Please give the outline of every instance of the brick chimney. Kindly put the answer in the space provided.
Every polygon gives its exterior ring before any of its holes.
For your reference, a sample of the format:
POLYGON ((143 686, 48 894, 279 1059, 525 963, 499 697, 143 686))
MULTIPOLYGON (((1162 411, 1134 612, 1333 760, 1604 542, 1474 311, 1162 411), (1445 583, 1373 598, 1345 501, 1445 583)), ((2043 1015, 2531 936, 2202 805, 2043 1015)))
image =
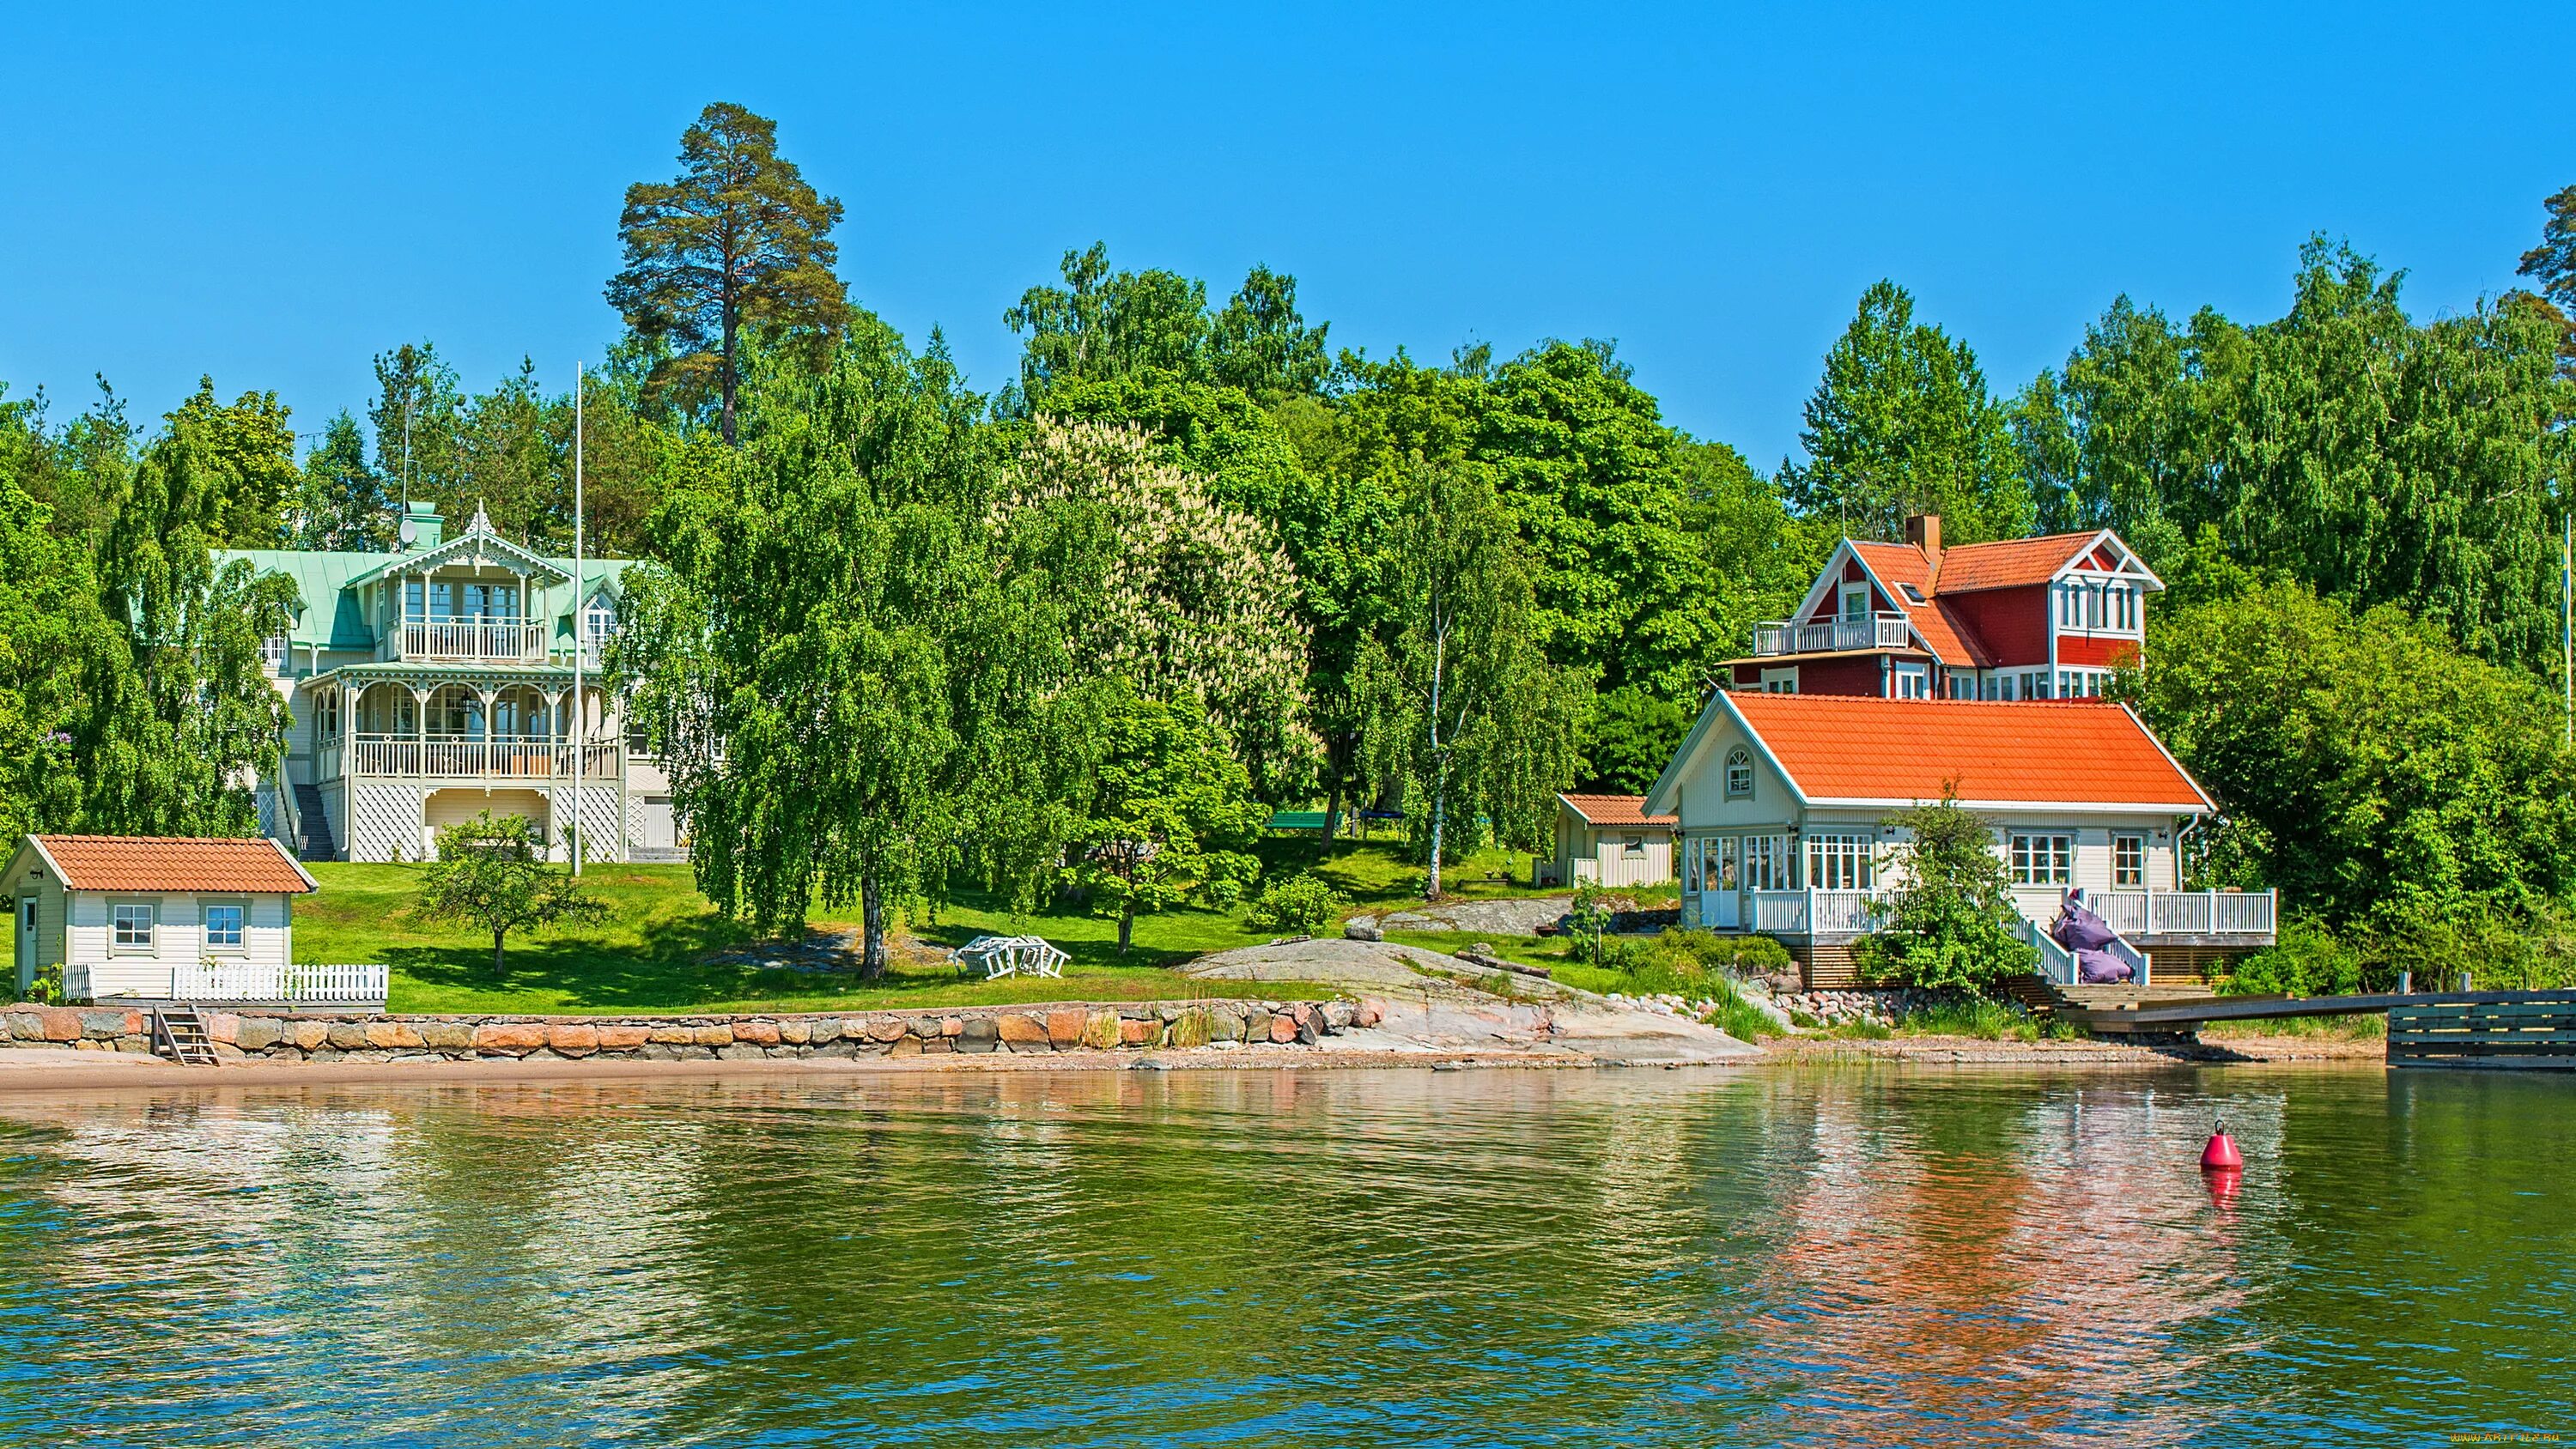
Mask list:
POLYGON ((1937 514, 1914 514, 1905 519, 1905 541, 1918 548, 1925 556, 1932 570, 1937 574, 1941 556, 1941 517, 1937 514))

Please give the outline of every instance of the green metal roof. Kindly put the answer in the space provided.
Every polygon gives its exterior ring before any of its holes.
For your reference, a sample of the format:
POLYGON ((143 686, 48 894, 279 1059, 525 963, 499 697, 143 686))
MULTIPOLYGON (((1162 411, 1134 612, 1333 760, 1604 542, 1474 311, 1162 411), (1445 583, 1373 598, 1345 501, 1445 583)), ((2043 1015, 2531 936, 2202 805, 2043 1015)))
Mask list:
MULTIPOLYGON (((389 565, 424 556, 426 551, 409 554, 365 551, 276 550, 216 550, 216 563, 245 559, 258 571, 282 573, 295 583, 302 606, 288 637, 292 646, 367 652, 376 646, 375 632, 362 613, 357 585, 389 565)), ((572 637, 571 617, 576 600, 585 600, 604 589, 612 600, 623 600, 623 573, 635 561, 618 559, 584 559, 583 574, 586 586, 576 592, 568 582, 549 587, 531 580, 530 616, 553 621, 555 638, 568 648, 572 637)), ((573 573, 570 557, 544 557, 568 581, 573 573)))

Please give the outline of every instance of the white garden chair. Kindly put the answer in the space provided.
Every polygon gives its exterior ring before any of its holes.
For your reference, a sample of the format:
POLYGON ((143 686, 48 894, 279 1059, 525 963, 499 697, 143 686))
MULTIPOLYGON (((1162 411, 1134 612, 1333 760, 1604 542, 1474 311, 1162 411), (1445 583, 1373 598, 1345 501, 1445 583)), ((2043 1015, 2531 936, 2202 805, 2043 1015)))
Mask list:
POLYGON ((950 952, 950 958, 963 966, 982 966, 987 980, 1021 974, 1060 979, 1068 954, 1040 938, 1033 936, 981 936, 950 952))

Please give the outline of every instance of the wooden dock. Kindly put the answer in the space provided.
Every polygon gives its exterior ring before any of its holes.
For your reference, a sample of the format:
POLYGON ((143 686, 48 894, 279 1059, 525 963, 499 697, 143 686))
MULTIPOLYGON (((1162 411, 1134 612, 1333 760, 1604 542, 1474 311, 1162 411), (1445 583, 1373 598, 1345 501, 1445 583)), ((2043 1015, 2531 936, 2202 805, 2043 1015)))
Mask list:
POLYGON ((2387 1061, 2393 1066, 2576 1071, 2576 991, 2427 992, 2309 997, 2230 997, 2132 993, 2116 998, 2105 988, 2058 988, 2057 1016, 2086 1030, 2104 1034, 2184 1033, 2213 1021, 2254 1021, 2304 1017, 2385 1013, 2388 1017, 2387 1061))
POLYGON ((2576 1071, 2576 992, 2468 993, 2409 1002, 2389 1008, 2387 1060, 2392 1067, 2576 1071))

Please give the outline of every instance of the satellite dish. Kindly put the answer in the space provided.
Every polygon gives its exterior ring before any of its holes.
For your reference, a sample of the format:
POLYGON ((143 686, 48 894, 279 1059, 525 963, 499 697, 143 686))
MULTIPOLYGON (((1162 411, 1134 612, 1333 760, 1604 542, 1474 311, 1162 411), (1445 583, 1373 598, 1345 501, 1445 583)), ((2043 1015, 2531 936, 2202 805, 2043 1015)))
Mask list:
POLYGON ((413 544, 417 537, 417 526, 411 518, 405 517, 398 524, 397 533, 399 541, 407 547, 413 544))

